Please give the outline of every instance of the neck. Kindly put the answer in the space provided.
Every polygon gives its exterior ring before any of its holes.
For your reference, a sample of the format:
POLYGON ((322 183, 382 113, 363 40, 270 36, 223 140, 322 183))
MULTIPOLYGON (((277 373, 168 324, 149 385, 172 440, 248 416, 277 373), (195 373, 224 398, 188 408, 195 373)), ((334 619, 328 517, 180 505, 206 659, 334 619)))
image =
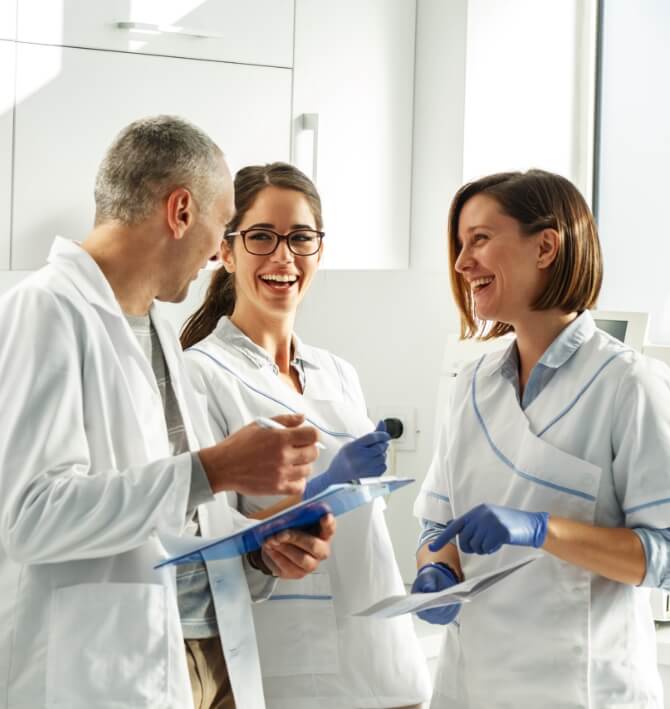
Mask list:
POLYGON ((289 374, 291 369, 290 364, 292 357, 292 340, 295 318, 295 312, 285 313, 275 317, 238 301, 230 318, 231 322, 256 344, 265 350, 273 360, 282 374, 289 374))
POLYGON ((95 261, 108 281, 123 312, 129 315, 147 315, 158 291, 156 275, 159 271, 156 260, 155 248, 148 234, 149 229, 142 230, 135 226, 127 226, 116 223, 105 223, 94 228, 81 245, 95 261))
POLYGON ((513 323, 517 339, 520 363, 520 381, 523 386, 528 380, 531 371, 554 340, 577 316, 577 312, 567 313, 556 310, 548 311, 534 311, 528 314, 523 320, 513 323))

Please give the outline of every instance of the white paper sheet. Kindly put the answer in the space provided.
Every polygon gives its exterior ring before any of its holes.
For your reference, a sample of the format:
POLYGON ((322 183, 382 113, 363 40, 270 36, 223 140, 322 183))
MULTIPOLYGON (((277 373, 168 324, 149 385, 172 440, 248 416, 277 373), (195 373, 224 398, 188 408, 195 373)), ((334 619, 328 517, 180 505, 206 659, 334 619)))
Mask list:
POLYGON ((390 618, 409 613, 414 613, 431 608, 468 602, 475 598, 478 594, 497 583, 516 571, 541 557, 537 554, 529 556, 488 573, 473 577, 442 591, 430 593, 419 593, 391 596, 376 603, 366 609, 352 614, 356 616, 385 618, 390 618))

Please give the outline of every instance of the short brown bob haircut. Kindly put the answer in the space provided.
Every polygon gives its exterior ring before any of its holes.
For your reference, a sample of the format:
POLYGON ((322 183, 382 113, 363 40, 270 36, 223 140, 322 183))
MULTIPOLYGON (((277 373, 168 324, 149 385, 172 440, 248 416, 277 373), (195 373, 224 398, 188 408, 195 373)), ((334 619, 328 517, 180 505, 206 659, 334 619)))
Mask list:
POLYGON ((450 206, 448 229, 451 287, 461 315, 461 338, 479 337, 483 339, 493 339, 513 330, 510 324, 497 321, 490 325, 477 319, 471 291, 462 275, 456 272, 455 264, 461 250, 458 234, 460 215, 464 204, 475 195, 484 194, 496 200, 504 213, 518 221, 524 234, 531 235, 548 228, 554 229, 560 234, 560 246, 550 272, 550 279, 545 290, 533 305, 534 310, 560 309, 565 312, 581 312, 595 306, 602 282, 602 256, 596 225, 588 205, 576 187, 568 180, 556 174, 536 169, 525 172, 511 172, 494 174, 466 184, 458 190, 450 206))

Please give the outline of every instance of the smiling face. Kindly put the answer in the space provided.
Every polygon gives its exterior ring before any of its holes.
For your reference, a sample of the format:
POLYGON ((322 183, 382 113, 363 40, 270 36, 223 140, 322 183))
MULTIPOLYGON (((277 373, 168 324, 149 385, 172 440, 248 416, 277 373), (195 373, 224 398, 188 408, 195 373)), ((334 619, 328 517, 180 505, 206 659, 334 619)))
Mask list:
POLYGON ((546 286, 548 276, 546 266, 542 259, 542 234, 525 235, 518 221, 504 213, 495 199, 485 194, 477 194, 468 200, 462 207, 458 224, 458 241, 460 245, 460 252, 453 266, 458 276, 471 291, 477 317, 482 320, 498 321, 514 325, 531 312, 533 305, 546 286))
MULTIPOLYGON (((299 256, 290 251, 286 241, 282 239, 273 254, 260 256, 248 253, 244 246, 242 237, 238 235, 224 242, 222 249, 222 257, 227 271, 235 274, 236 314, 254 312, 275 318, 293 317, 317 270, 322 251, 309 256, 299 256)), ((302 228, 317 229, 316 221, 305 196, 296 190, 268 186, 259 192, 251 207, 245 213, 238 227, 238 231, 263 227, 284 235, 302 228)))

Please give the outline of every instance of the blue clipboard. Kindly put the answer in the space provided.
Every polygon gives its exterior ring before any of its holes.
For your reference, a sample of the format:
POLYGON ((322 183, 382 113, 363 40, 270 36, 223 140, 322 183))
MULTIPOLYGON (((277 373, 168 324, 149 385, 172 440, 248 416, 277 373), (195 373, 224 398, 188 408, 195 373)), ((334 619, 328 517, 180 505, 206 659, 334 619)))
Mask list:
POLYGON ((202 561, 202 552, 206 551, 207 560, 233 558, 259 549, 267 538, 285 529, 300 528, 307 528, 319 521, 321 517, 328 513, 338 516, 362 506, 381 496, 385 496, 415 480, 411 478, 383 477, 385 478, 369 478, 344 484, 332 485, 321 493, 313 497, 268 518, 257 522, 234 534, 208 542, 184 554, 165 559, 153 568, 158 568, 168 565, 177 565, 202 561))

